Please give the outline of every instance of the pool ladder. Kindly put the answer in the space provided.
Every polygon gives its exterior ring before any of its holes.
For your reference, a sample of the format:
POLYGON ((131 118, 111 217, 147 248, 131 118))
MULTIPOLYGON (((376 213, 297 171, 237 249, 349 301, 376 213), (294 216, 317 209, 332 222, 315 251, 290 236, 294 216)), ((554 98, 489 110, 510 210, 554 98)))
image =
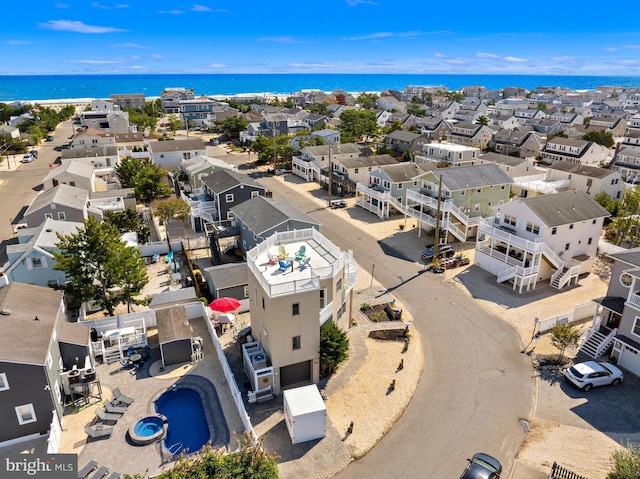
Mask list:
POLYGON ((181 448, 183 444, 182 442, 181 442, 173 444, 170 448, 168 448, 169 455, 170 453, 169 459, 165 462, 170 462, 174 460, 176 455, 181 448), (176 446, 178 446, 174 453, 173 451, 176 446))

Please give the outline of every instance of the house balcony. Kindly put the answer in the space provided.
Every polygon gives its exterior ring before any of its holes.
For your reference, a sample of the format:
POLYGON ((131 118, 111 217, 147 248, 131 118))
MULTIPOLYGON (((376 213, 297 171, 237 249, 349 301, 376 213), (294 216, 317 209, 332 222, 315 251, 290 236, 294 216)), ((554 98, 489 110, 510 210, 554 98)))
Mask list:
POLYGON ((356 187, 356 193, 359 194, 370 197, 379 201, 388 201, 392 198, 390 190, 384 188, 378 185, 374 185, 369 187, 359 182, 356 187))
POLYGON ((631 293, 628 295, 627 302, 633 306, 637 309, 640 309, 640 291, 636 291, 636 292, 631 293))
POLYGON ((486 221, 478 223, 478 234, 479 238, 483 235, 500 240, 508 245, 512 245, 529 253, 534 254, 543 252, 545 245, 540 238, 534 241, 523 238, 517 235, 515 230, 505 227, 501 227, 493 226, 486 221))
POLYGON ((547 179, 545 174, 541 174, 535 175, 514 178, 514 186, 516 186, 529 191, 533 191, 544 194, 553 194, 564 190, 569 187, 570 181, 569 179, 552 181, 547 179))

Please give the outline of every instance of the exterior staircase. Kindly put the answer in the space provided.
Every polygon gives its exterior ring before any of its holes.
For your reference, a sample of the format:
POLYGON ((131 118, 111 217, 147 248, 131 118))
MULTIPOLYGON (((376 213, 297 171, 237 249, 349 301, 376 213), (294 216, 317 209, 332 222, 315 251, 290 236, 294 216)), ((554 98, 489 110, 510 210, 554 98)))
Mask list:
POLYGON ((580 351, 596 359, 600 358, 613 342, 617 329, 613 329, 609 334, 605 334, 596 329, 591 329, 580 347, 580 351))
POLYGON ((552 277, 550 282, 551 286, 557 289, 562 289, 573 278, 579 274, 580 266, 574 266, 570 268, 563 267, 555 272, 552 277))

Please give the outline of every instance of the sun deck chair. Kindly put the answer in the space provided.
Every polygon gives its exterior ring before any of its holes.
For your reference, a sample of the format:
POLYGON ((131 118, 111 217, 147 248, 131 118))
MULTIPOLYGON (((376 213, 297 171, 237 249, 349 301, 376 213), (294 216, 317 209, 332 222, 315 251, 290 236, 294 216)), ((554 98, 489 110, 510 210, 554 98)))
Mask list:
POLYGON ((94 473, 94 474, 90 476, 90 479, 101 479, 106 476, 109 472, 108 468, 104 466, 103 466, 94 473))
POLYGON ((281 272, 285 272, 290 269, 292 263, 284 261, 281 260, 277 263, 279 263, 279 267, 278 271, 281 272))
POLYGON ((301 261, 305 258, 306 254, 306 249, 305 245, 301 245, 299 249, 295 254, 295 260, 297 261, 301 261))
POLYGON ((299 270, 301 271, 305 269, 308 265, 309 267, 310 257, 305 257, 299 264, 299 270))
POLYGON ((287 256, 288 258, 288 253, 285 249, 284 245, 279 245, 278 248, 278 259, 280 260, 284 260, 287 256))
MULTIPOLYGON (((93 425, 86 425, 84 429, 90 439, 96 439, 100 438, 109 437, 113 431, 113 427, 104 427, 101 423, 93 425)), ((92 469, 88 471, 81 477, 86 477, 97 465, 96 463, 92 469)))
POLYGON ((123 414, 127 411, 127 406, 120 406, 115 403, 111 401, 105 401, 104 404, 105 409, 108 413, 119 414, 123 414))
POLYGON ((274 257, 270 252, 267 252, 267 255, 269 259, 268 264, 269 265, 273 265, 277 264, 278 259, 275 255, 274 257))
POLYGON ((83 467, 78 471, 78 479, 86 479, 87 476, 94 470, 98 467, 98 463, 96 461, 92 460, 91 460, 83 467))
POLYGON ((112 392, 114 397, 113 401, 112 399, 112 404, 115 400, 115 402, 120 403, 127 405, 131 405, 134 401, 134 399, 124 395, 120 392, 119 388, 114 388, 112 392))
POLYGON ((122 414, 109 413, 99 408, 96 408, 95 413, 98 418, 103 422, 117 422, 122 416, 122 414))

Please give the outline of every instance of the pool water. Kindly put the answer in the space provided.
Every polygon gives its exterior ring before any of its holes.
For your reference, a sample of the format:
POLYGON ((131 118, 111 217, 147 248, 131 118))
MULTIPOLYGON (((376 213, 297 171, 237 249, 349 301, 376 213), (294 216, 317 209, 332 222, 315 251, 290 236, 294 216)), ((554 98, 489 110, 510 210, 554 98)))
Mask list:
POLYGON ((199 393, 192 389, 181 388, 163 393, 155 402, 155 410, 166 417, 168 421, 168 427, 167 434, 164 439, 164 446, 173 454, 179 453, 188 448, 187 454, 194 453, 200 450, 210 438, 209 429, 202 402, 199 393))
POLYGON ((157 417, 147 417, 137 422, 134 428, 134 433, 139 436, 146 437, 152 436, 162 430, 163 426, 162 418, 157 417))

